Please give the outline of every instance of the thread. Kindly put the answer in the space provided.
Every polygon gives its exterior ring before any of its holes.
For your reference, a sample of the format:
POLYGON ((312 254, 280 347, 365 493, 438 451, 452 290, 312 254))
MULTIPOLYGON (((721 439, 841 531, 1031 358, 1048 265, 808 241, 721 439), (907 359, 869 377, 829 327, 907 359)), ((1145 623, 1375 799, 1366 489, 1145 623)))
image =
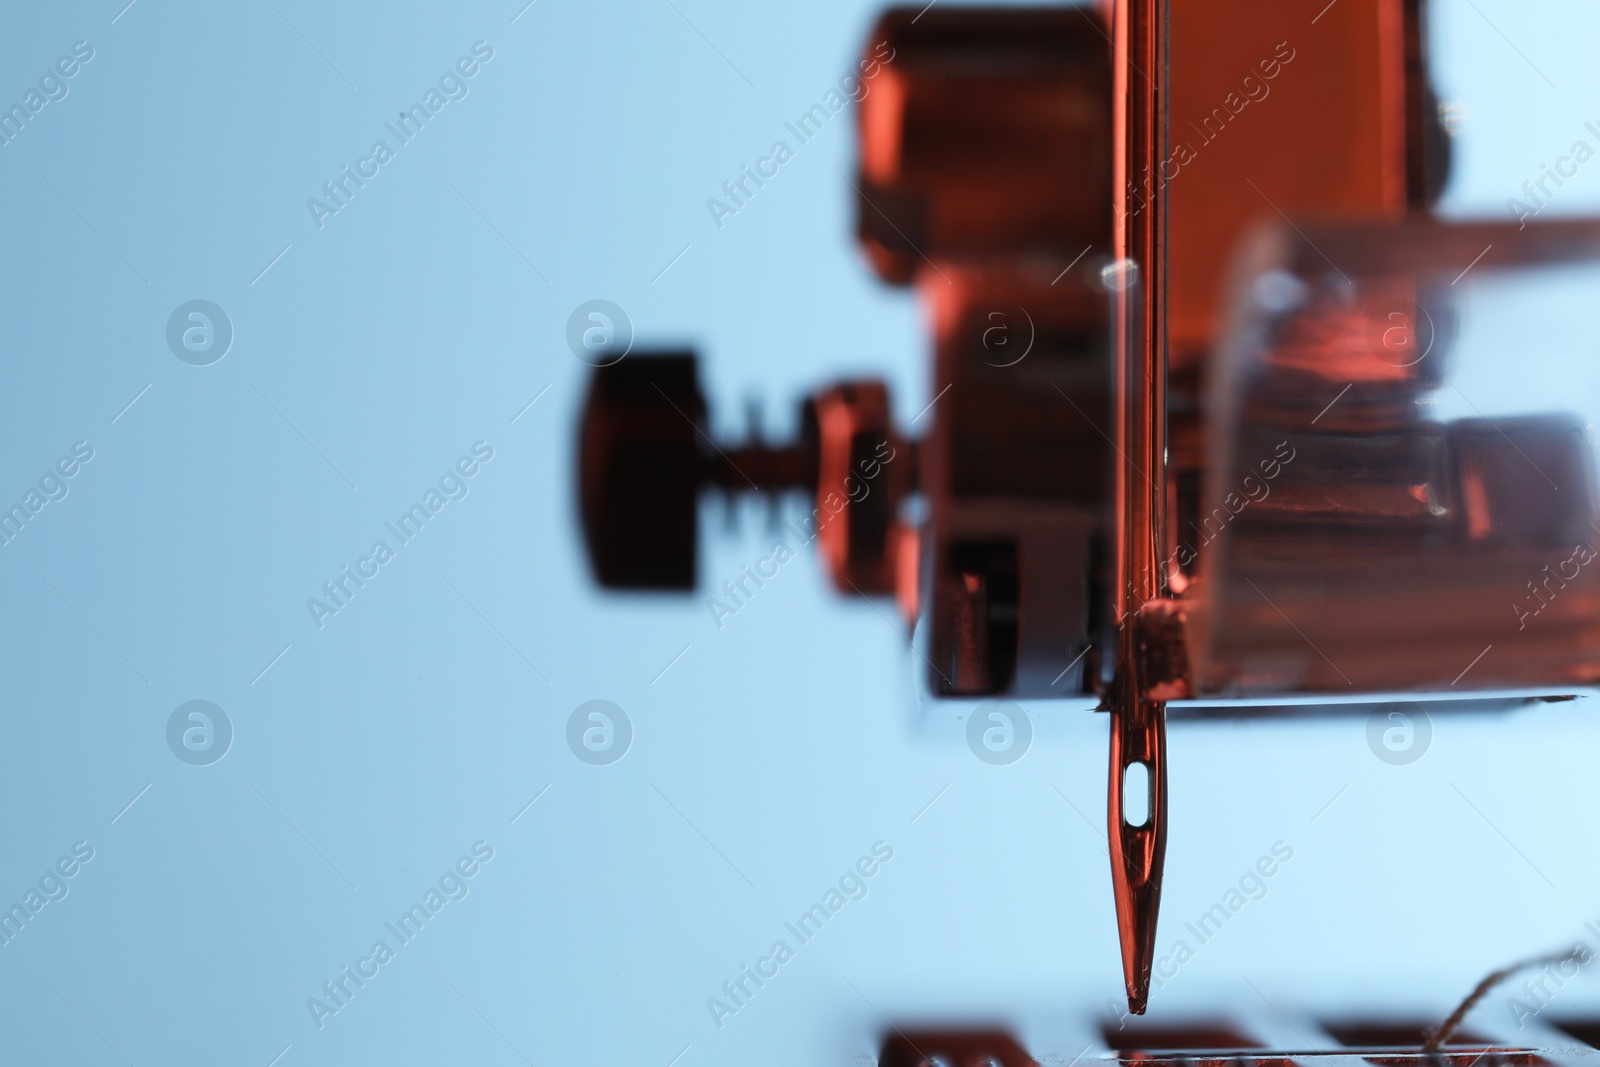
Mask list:
POLYGON ((1579 956, 1582 951, 1581 947, 1563 953, 1546 955, 1525 960, 1492 972, 1483 979, 1468 995, 1455 1010, 1427 1039, 1421 1049, 1426 1053, 1436 1053, 1456 1032, 1467 1015, 1493 988, 1518 973, 1529 968, 1561 963, 1579 956))

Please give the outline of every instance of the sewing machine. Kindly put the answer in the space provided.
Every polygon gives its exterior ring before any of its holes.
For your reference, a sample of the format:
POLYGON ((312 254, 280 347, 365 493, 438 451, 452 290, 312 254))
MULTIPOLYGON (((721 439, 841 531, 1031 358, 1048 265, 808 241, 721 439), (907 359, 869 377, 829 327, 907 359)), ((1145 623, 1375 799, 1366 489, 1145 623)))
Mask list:
MULTIPOLYGON (((1448 222, 1431 213, 1450 173, 1450 138, 1429 78, 1421 0, 1342 0, 1314 14, 1277 0, 1213 3, 1134 1, 1101 8, 892 8, 867 35, 862 55, 883 59, 860 106, 855 232, 881 281, 918 289, 931 327, 930 404, 902 428, 881 380, 832 382, 803 402, 794 441, 715 440, 694 354, 632 351, 595 371, 581 417, 578 481, 582 527, 597 581, 611 590, 695 590, 700 493, 801 493, 808 503, 793 539, 815 545, 841 594, 893 598, 914 632, 931 697, 1075 700, 1113 712, 1109 820, 1130 1003, 1143 1012, 1165 843, 1165 717, 1256 709, 1281 716, 1419 700, 1436 710, 1562 699, 1600 680, 1600 503, 1588 400, 1600 380, 1556 362, 1582 335, 1581 298, 1600 278, 1600 224, 1587 221, 1448 222)), ((1158 1049, 1243 1049, 1253 1041, 1149 1038, 1134 1059, 1158 1049)), ((733 611, 752 590, 741 582, 711 593, 733 611)))

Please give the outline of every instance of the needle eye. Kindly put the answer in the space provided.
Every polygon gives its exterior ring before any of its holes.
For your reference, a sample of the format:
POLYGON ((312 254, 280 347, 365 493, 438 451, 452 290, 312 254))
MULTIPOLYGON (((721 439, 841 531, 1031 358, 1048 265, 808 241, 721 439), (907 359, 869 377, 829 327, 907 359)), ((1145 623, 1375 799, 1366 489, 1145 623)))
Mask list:
POLYGON ((1143 827, 1149 822, 1150 806, 1150 780, 1148 764, 1136 761, 1129 764, 1124 771, 1123 784, 1123 819, 1125 824, 1132 827, 1143 827))

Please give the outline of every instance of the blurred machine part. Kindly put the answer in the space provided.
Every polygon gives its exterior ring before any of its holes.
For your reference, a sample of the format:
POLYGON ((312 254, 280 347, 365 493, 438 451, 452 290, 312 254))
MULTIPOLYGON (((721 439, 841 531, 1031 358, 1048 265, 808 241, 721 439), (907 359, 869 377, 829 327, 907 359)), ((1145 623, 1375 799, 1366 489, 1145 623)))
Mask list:
MULTIPOLYGON (((821 439, 812 399, 803 404, 796 442, 714 441, 693 353, 637 353, 595 373, 582 418, 579 483, 585 538, 599 583, 613 589, 694 589, 699 491, 797 493, 814 497, 819 521, 833 513, 819 498, 845 496, 844 535, 822 533, 835 583, 843 592, 899 593, 901 603, 926 612, 934 654, 929 683, 938 695, 1034 697, 1101 694, 1113 673, 1112 556, 1105 536, 1112 506, 1115 412, 1109 326, 1117 272, 1102 280, 1112 249, 1113 55, 1104 14, 1080 6, 889 10, 867 37, 867 53, 886 43, 894 53, 861 103, 857 231, 870 262, 887 283, 917 283, 933 321, 931 407, 918 421, 926 435, 915 443, 889 425, 886 405, 869 432, 913 450, 886 493, 866 493, 867 521, 852 523, 847 438, 821 439), (917 532, 897 528, 901 505, 914 492, 926 500, 929 519, 917 532), (896 559, 902 550, 920 552, 922 568, 896 559)), ((1221 15, 1214 3, 1182 3, 1171 12, 1172 144, 1130 195, 1168 194, 1168 510, 1181 530, 1200 514, 1200 487, 1207 464, 1206 374, 1223 319, 1230 254, 1253 225, 1286 217, 1398 220, 1428 205, 1443 187, 1449 147, 1425 78, 1418 0, 1343 0, 1310 25, 1300 10, 1271 0, 1246 0, 1221 15)), ((1198 570, 1199 545, 1171 568, 1185 587, 1198 570)), ((839 384, 840 390, 887 392, 880 382, 839 384)))
POLYGON ((1573 1067, 1593 1060, 1600 1037, 1600 1018, 1570 1016, 1529 1022, 1524 1028, 1508 1031, 1477 1025, 1460 1032, 1436 1052, 1422 1052, 1423 1042, 1439 1020, 1390 1012, 1326 1017, 1290 1009, 1282 1016, 1264 1006, 1255 1014, 1236 1009, 1154 1025, 1127 1020, 1083 1021, 1054 1049, 1030 1049, 1012 1032, 999 1028, 920 1027, 912 1024, 892 1027, 885 1035, 877 1060, 881 1067, 1067 1067, 1068 1063, 1197 1067, 1292 1067, 1314 1064, 1345 1067, 1573 1067))

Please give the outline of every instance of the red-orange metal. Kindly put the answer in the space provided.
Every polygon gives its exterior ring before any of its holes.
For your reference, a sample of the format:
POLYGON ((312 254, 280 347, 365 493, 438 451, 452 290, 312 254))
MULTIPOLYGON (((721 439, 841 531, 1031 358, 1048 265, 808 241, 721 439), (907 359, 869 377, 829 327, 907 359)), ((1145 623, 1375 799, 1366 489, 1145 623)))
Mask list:
POLYGON ((1170 140, 1160 159, 1158 176, 1167 188, 1171 238, 1169 249, 1170 357, 1173 372, 1203 363, 1215 340, 1230 258, 1241 236, 1258 222, 1281 222, 1280 211, 1292 219, 1396 219, 1425 201, 1426 130, 1410 128, 1424 121, 1421 61, 1408 78, 1407 43, 1419 21, 1417 0, 1347 0, 1311 11, 1282 0, 1230 0, 1226 3, 1190 1, 1171 7, 1170 140))
POLYGON ((1108 279, 1116 294, 1114 361, 1118 459, 1115 464, 1116 598, 1119 629, 1115 676, 1110 696, 1111 730, 1108 811, 1110 854, 1129 1011, 1142 1015, 1147 1003, 1159 908, 1166 828, 1165 703, 1145 698, 1136 618, 1142 605, 1166 594, 1161 548, 1166 455, 1165 186, 1156 172, 1166 143, 1167 0, 1118 0, 1113 10, 1114 260, 1108 279), (1129 825, 1124 813, 1124 779, 1133 763, 1142 763, 1148 771, 1149 811, 1142 825, 1129 825))

